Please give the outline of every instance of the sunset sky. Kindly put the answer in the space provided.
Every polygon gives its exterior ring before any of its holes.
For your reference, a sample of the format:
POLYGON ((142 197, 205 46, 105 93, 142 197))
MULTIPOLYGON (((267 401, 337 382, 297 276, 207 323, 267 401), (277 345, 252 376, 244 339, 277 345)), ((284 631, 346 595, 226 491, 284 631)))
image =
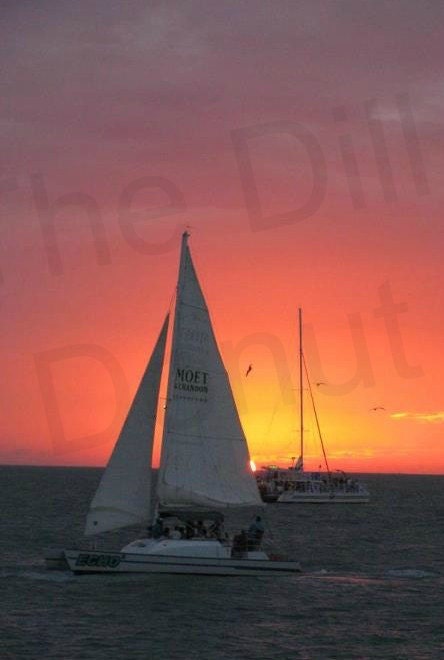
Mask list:
MULTIPOLYGON (((0 198, 2 225, 0 245, 2 331, 0 397, 0 464, 105 465, 174 293, 182 231, 189 226, 190 245, 255 463, 289 463, 298 452, 297 309, 303 307, 306 358, 314 390, 331 467, 354 471, 444 473, 443 308, 443 117, 444 5, 438 1, 394 0, 252 1, 43 1, 36 3, 2 2, 0 11, 2 72, 0 198)), ((316 468, 321 461, 312 418, 306 415, 306 466, 316 468)))

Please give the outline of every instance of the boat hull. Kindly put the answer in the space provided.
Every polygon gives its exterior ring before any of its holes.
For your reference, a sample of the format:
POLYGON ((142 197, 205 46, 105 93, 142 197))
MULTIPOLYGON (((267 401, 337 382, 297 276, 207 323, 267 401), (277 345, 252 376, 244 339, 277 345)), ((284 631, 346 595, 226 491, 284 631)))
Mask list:
POLYGON ((223 558, 190 557, 168 556, 118 552, 71 550, 65 550, 64 554, 69 568, 76 574, 139 573, 174 574, 250 576, 265 575, 290 574, 299 573, 301 570, 299 562, 265 559, 223 558))
POLYGON ((310 473, 290 468, 274 468, 263 469, 257 476, 257 481, 262 500, 268 503, 352 503, 361 504, 370 502, 370 494, 365 485, 358 480, 341 473, 341 476, 329 476, 320 472, 310 473))
POLYGON ((331 494, 327 493, 311 493, 286 492, 277 497, 274 501, 278 503, 285 503, 289 504, 294 503, 313 503, 340 504, 338 503, 360 504, 369 502, 369 495, 357 493, 356 494, 346 493, 335 493, 331 494))
POLYGON ((44 558, 46 569, 51 570, 60 570, 64 571, 69 569, 69 567, 63 550, 51 548, 45 551, 44 558))

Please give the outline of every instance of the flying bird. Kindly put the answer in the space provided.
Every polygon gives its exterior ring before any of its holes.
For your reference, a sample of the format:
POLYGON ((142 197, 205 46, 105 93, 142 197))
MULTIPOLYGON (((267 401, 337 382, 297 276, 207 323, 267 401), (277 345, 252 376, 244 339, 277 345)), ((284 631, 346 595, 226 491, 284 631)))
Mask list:
POLYGON ((325 382, 319 381, 320 382, 316 382, 316 387, 317 387, 324 385, 328 385, 325 382))
POLYGON ((247 377, 252 370, 252 365, 251 363, 248 367, 248 368, 245 375, 247 377))
POLYGON ((377 406, 372 408, 369 410, 374 411, 383 410, 383 411, 387 410, 383 407, 381 406, 377 406))

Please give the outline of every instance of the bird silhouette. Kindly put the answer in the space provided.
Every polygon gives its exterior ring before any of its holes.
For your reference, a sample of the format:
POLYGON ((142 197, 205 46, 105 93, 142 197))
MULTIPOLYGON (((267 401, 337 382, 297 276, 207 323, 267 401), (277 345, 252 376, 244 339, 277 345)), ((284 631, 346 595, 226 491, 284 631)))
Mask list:
POLYGON ((377 406, 372 408, 369 410, 374 411, 383 410, 383 411, 387 410, 383 407, 381 406, 377 406))
POLYGON ((328 385, 325 382, 319 381, 320 382, 316 382, 316 387, 317 387, 324 385, 328 385))
POLYGON ((252 365, 251 363, 248 367, 248 368, 245 375, 247 377, 251 371, 252 369, 252 365))

